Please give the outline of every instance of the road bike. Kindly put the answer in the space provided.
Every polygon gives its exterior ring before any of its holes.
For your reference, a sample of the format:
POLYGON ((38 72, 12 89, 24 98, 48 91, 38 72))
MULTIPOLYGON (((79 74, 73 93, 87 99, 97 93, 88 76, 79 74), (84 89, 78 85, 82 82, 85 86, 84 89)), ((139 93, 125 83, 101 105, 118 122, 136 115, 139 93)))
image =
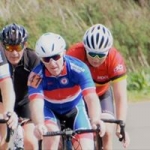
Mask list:
MULTIPOLYGON (((10 142, 10 139, 14 132, 11 128, 9 128, 7 124, 7 120, 4 119, 0 119, 0 124, 6 124, 6 133, 7 131, 5 142, 8 143, 10 142)), ((11 150, 11 148, 8 149, 11 150)))
MULTIPOLYGON (((49 132, 48 132, 44 135, 42 136, 62 136, 62 145, 61 149, 64 150, 73 150, 73 148, 72 139, 75 138, 75 135, 85 133, 94 133, 98 134, 100 131, 100 129, 84 129, 72 130, 69 128, 67 128, 61 131, 49 132)), ((39 150, 42 150, 42 140, 40 140, 39 143, 39 150)), ((78 149, 76 148, 74 148, 74 150, 78 149)), ((81 146, 80 144, 79 142, 79 146, 81 146)))
MULTIPOLYGON (((111 123, 116 124, 120 126, 120 131, 121 137, 119 139, 120 142, 124 140, 125 140, 125 124, 122 120, 112 119, 100 119, 106 123, 111 123)), ((97 147, 96 145, 96 150, 103 150, 103 145, 102 138, 100 136, 96 136, 95 141, 97 144, 96 143, 97 147)))
MULTIPOLYGON (((75 136, 76 134, 89 133, 94 133, 94 146, 95 150, 103 150, 102 138, 99 135, 100 130, 99 126, 97 129, 83 129, 75 130, 75 131, 71 129, 66 127, 65 122, 64 120, 63 122, 60 126, 64 128, 60 131, 51 132, 47 132, 47 133, 43 135, 44 137, 51 136, 61 136, 62 138, 62 150, 76 150, 71 147, 73 147, 72 140, 75 136)), ((114 123, 119 125, 120 127, 120 134, 123 136, 118 140, 121 141, 125 139, 125 125, 123 121, 122 120, 110 119, 102 119, 104 122, 109 123, 114 123)), ((40 140, 39 143, 39 150, 42 150, 42 140, 40 140)))

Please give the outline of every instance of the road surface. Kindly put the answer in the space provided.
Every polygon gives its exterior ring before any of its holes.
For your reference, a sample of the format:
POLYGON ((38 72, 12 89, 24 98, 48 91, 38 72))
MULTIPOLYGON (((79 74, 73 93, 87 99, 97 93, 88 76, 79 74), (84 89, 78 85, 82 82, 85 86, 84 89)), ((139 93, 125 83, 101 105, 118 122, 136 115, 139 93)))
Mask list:
MULTIPOLYGON (((126 128, 130 136, 131 141, 130 146, 126 149, 129 150, 150 150, 150 101, 148 102, 142 102, 131 104, 129 104, 128 112, 127 123, 126 128)), ((123 150, 123 148, 121 144, 116 137, 115 135, 114 138, 114 150, 123 150)))

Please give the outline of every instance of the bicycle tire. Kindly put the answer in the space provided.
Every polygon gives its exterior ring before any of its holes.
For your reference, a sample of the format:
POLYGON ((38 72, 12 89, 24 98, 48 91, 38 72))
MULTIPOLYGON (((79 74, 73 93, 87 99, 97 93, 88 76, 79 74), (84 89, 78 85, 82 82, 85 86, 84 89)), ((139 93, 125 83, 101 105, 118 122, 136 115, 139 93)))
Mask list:
MULTIPOLYGON (((72 150, 72 145, 73 147, 71 140, 72 139, 67 139, 67 137, 62 137, 63 150, 72 150)), ((69 137, 68 136, 68 138, 69 138, 69 137)))

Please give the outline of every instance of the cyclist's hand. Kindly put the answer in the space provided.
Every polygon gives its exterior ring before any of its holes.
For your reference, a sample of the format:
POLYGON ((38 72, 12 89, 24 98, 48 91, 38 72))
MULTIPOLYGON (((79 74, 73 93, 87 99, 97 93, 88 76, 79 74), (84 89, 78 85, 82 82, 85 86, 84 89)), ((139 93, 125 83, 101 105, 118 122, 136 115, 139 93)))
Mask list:
MULTIPOLYGON (((125 132, 125 139, 121 142, 123 143, 123 147, 126 148, 128 147, 130 143, 130 139, 128 134, 129 133, 125 132)), ((116 131, 116 134, 118 138, 121 138, 123 136, 119 133, 121 132, 116 131)))
POLYGON ((106 129, 105 124, 102 120, 100 120, 92 122, 92 125, 93 129, 97 129, 97 126, 100 126, 100 133, 99 133, 101 138, 102 137, 106 134, 105 133, 106 129))
POLYGON ((4 119, 7 120, 8 120, 7 123, 9 127, 9 128, 13 129, 13 130, 17 128, 18 124, 18 117, 16 113, 14 112, 6 112, 8 113, 4 113, 4 119))
POLYGON ((22 126, 23 125, 31 121, 29 118, 25 118, 19 117, 19 121, 18 119, 20 125, 22 126))
POLYGON ((43 139, 43 135, 46 134, 47 130, 46 126, 43 124, 37 124, 35 127, 34 132, 35 136, 40 140, 41 139, 43 139))

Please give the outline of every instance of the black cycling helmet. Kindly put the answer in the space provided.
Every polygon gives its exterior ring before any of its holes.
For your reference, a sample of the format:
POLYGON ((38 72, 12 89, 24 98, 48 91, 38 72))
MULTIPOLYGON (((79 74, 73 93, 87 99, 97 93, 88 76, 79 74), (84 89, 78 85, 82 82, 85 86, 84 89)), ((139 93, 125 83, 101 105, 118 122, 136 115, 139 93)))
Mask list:
POLYGON ((23 44, 27 41, 28 35, 28 34, 26 30, 23 26, 13 23, 13 24, 8 25, 3 28, 0 34, 0 38, 1 42, 5 45, 14 45, 23 44))

